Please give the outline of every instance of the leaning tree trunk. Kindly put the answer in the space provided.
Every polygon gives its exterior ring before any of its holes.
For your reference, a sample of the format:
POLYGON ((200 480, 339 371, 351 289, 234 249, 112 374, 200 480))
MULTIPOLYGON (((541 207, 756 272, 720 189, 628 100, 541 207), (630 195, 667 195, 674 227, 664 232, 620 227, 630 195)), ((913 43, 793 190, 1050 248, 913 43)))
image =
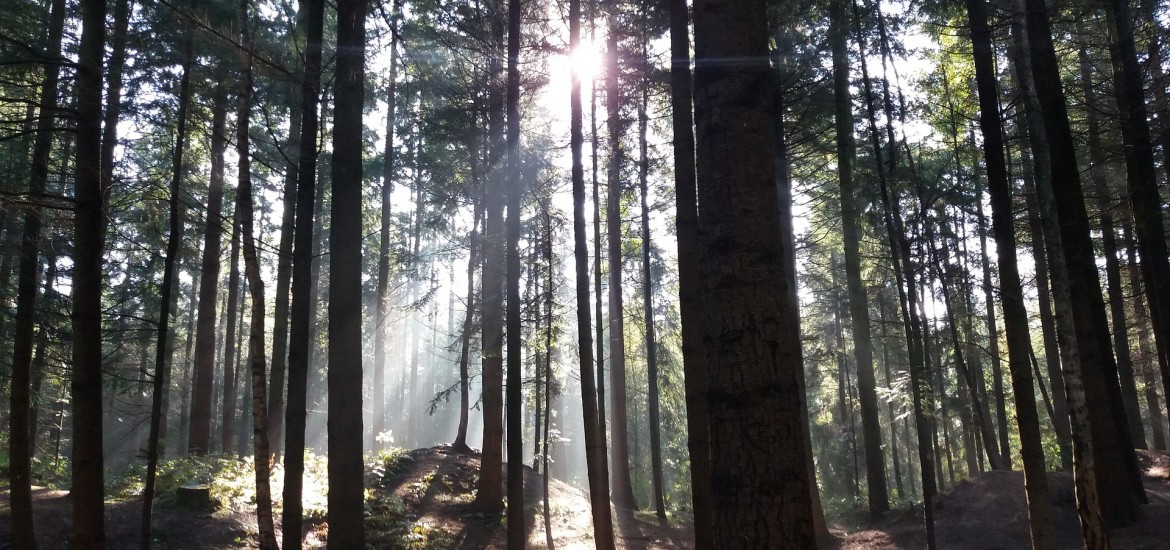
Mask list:
POLYGON ((104 472, 102 410, 102 289, 105 276, 102 269, 106 205, 103 199, 100 165, 103 67, 106 31, 106 0, 81 0, 81 35, 76 80, 76 167, 74 217, 72 313, 73 337, 72 364, 73 439, 72 484, 72 541, 75 548, 82 550, 101 548, 105 537, 104 506, 104 472))
MULTIPOLYGON (((13 346, 9 431, 9 478, 13 545, 17 547, 35 549, 37 545, 35 537, 31 487, 31 458, 30 409, 31 405, 30 386, 37 284, 37 275, 40 269, 40 254, 41 212, 33 200, 26 209, 19 256, 15 326, 13 346)), ((33 152, 33 161, 28 189, 29 196, 44 195, 48 174, 58 99, 59 64, 45 64, 40 110, 33 152)), ((54 56, 60 55, 65 19, 65 0, 54 0, 51 9, 48 53, 54 56)))
POLYGON ((191 74, 193 61, 192 40, 188 37, 184 43, 183 71, 179 88, 179 104, 177 115, 176 139, 173 152, 171 180, 169 194, 169 232, 164 260, 163 280, 160 292, 160 305, 154 366, 150 426, 147 454, 147 469, 143 499, 143 511, 141 523, 141 548, 149 550, 151 543, 151 528, 155 480, 159 453, 161 427, 166 420, 163 407, 167 381, 170 377, 172 349, 169 345, 172 295, 177 293, 175 286, 177 282, 176 263, 183 231, 181 188, 186 168, 184 155, 187 147, 187 115, 191 100, 191 74))
POLYGON ((1098 272, 1096 267, 1072 135, 1044 0, 1027 0, 1027 32, 1031 47, 1032 74, 1052 159, 1061 159, 1051 163, 1051 182, 1068 276, 1070 305, 1073 318, 1089 421, 1092 431, 1092 449, 1102 511, 1108 524, 1125 525, 1135 518, 1144 494, 1128 427, 1122 406, 1116 366, 1109 337, 1098 272))
POLYGON ((794 326, 786 279, 773 162, 773 114, 765 7, 763 2, 727 4, 722 10, 696 9, 695 18, 697 157, 699 220, 704 262, 702 273, 706 341, 712 344, 705 354, 712 373, 708 392, 711 420, 712 480, 714 492, 714 535, 716 541, 746 541, 752 546, 778 548, 815 548, 808 470, 805 458, 799 354, 794 347, 794 326), (740 59, 733 71, 711 60, 740 59), (719 283, 730 278, 739 282, 734 286, 719 283))
POLYGON ((301 138, 299 142, 296 217, 294 232, 288 386, 285 420, 285 477, 283 493, 282 538, 286 550, 299 550, 302 544, 303 506, 302 502, 307 394, 307 380, 315 318, 312 307, 315 279, 312 274, 315 187, 317 168, 318 113, 322 59, 322 46, 325 0, 304 0, 300 7, 305 10, 306 54, 301 92, 301 138))
POLYGON ((361 208, 362 182, 362 121, 364 86, 365 3, 361 0, 339 0, 338 5, 338 24, 334 104, 334 153, 332 161, 333 198, 331 212, 329 299, 328 435, 329 475, 328 520, 330 527, 328 545, 331 550, 365 547, 363 518, 362 411, 362 308, 361 304, 362 246, 361 208))
POLYGON ((1024 296, 1016 259, 1016 243, 1012 204, 1012 194, 1004 155, 1002 122, 1000 116, 993 47, 985 0, 966 0, 968 16, 973 46, 984 153, 992 212, 992 227, 997 249, 1001 296, 1008 347, 1008 362, 1016 406, 1017 423, 1020 440, 1032 549, 1037 550, 1051 550, 1056 548, 1052 508, 1030 367, 1031 346, 1028 315, 1024 303, 1024 296))

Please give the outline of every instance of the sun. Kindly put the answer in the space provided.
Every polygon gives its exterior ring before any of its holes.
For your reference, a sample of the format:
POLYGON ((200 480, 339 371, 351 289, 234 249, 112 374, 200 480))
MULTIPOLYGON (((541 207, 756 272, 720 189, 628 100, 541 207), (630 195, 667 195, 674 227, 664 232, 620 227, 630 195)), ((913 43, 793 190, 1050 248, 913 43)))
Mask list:
POLYGON ((592 81, 595 77, 601 73, 603 61, 603 55, 599 50, 595 44, 590 41, 582 41, 575 50, 572 51, 567 60, 570 69, 576 72, 580 81, 584 83, 592 81))

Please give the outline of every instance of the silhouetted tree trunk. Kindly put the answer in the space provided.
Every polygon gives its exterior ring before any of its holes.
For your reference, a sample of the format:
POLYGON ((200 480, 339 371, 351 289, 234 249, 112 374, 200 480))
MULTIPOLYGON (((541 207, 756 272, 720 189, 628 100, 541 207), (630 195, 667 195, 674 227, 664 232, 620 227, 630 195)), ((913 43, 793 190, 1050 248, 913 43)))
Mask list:
MULTIPOLYGON (((223 389, 221 427, 222 452, 229 455, 236 447, 236 391, 237 369, 240 346, 238 336, 242 334, 243 317, 238 313, 243 306, 239 266, 241 249, 241 199, 239 189, 237 185, 232 222, 232 231, 230 241, 228 286, 222 359, 224 365, 221 383, 223 389)), ((198 377, 202 372, 197 371, 195 397, 192 413, 192 438, 195 438, 196 409, 200 398, 198 377)), ((207 400, 208 414, 209 423, 214 402, 209 395, 207 400)), ((209 371, 207 384, 209 388, 214 385, 214 373, 209 371)), ((240 435, 244 434, 247 430, 240 430, 240 435)), ((210 423, 207 430, 210 437, 210 423)), ((244 451, 242 443, 239 450, 244 451)), ((199 454, 192 450, 192 454, 199 454)))
MULTIPOLYGON (((585 214, 585 187, 582 154, 583 143, 581 85, 580 76, 575 69, 571 72, 570 104, 570 135, 572 192, 574 205, 573 226, 578 346, 586 454, 587 475, 595 544, 597 550, 610 550, 614 548, 613 528, 609 501, 608 482, 604 468, 605 458, 603 443, 605 436, 598 419, 599 414, 593 367, 592 323, 590 318, 589 269, 585 214)), ((569 0, 570 48, 574 49, 580 46, 580 0, 569 0)))
POLYGON ((362 232, 361 222, 362 178, 362 121, 364 88, 365 2, 358 0, 339 0, 335 90, 334 95, 334 150, 332 164, 333 199, 331 212, 329 312, 328 422, 329 474, 328 518, 330 528, 328 545, 331 550, 362 548, 365 544, 363 521, 362 404, 361 256, 362 232))
POLYGON ((687 419, 688 446, 691 468, 692 508, 697 549, 714 547, 712 498, 710 480, 710 458, 709 425, 706 400, 707 376, 702 338, 703 315, 699 285, 700 258, 697 223, 695 157, 692 106, 692 87, 690 65, 689 17, 686 0, 670 0, 671 67, 670 72, 676 223, 683 364, 687 419))
MULTIPOLYGON (((36 549, 31 487, 31 444, 35 436, 30 433, 30 386, 38 273, 40 269, 41 212, 34 199, 25 209, 23 232, 20 243, 10 394, 8 479, 10 486, 10 499, 12 527, 12 543, 17 547, 36 549)), ((31 175, 28 187, 29 197, 45 194, 57 111, 60 65, 46 62, 41 87, 40 106, 33 150, 31 175)), ((65 0, 53 0, 50 15, 47 55, 60 56, 65 22, 65 0)), ((100 116, 100 80, 98 112, 100 116)))
POLYGON ((858 219, 859 201, 855 194, 852 166, 856 148, 853 136, 853 117, 848 54, 848 40, 849 26, 844 0, 835 0, 830 7, 830 38, 833 54, 834 110, 837 151, 837 167, 841 199, 841 213, 846 281, 848 290, 854 354, 857 367, 866 463, 869 512, 871 517, 879 517, 889 509, 884 460, 881 449, 882 440, 877 409, 876 383, 874 377, 868 301, 861 275, 859 244, 861 234, 858 219))
POLYGON ((172 160, 172 175, 169 192, 169 226, 160 294, 160 305, 154 366, 150 428, 147 452, 147 471, 143 496, 143 511, 141 525, 141 547, 145 550, 150 549, 154 488, 159 452, 161 426, 165 423, 164 398, 171 368, 170 323, 173 294, 177 294, 177 282, 176 263, 183 231, 181 188, 186 169, 185 153, 187 146, 187 115, 191 99, 191 73, 193 61, 192 40, 188 36, 183 46, 183 71, 179 87, 179 102, 177 114, 176 136, 172 160))
POLYGON ((1092 432, 1093 467, 1096 473, 1102 512, 1108 524, 1122 525, 1132 521, 1144 496, 1128 427, 1122 407, 1116 367, 1110 343, 1098 273, 1096 268, 1073 142, 1044 0, 1027 0, 1027 32, 1031 47, 1032 74, 1052 159, 1061 159, 1051 163, 1052 175, 1051 182, 1060 232, 1061 244, 1068 274, 1070 306, 1074 323, 1089 422, 1092 432))
POLYGON ((300 127, 302 122, 294 101, 290 107, 290 127, 285 149, 286 153, 282 218, 277 253, 276 287, 274 308, 273 349, 270 386, 268 393, 268 438, 271 455, 279 461, 283 444, 284 428, 285 386, 288 345, 292 251, 295 219, 295 210, 298 160, 296 156, 299 151, 300 127))
POLYGON ((312 350, 312 336, 316 319, 312 302, 316 280, 312 273, 315 196, 316 192, 318 117, 321 80, 323 27, 325 0, 302 0, 299 5, 305 14, 306 46, 299 115, 302 119, 298 155, 296 217, 294 229, 293 266, 291 295, 288 394, 286 411, 285 474, 283 494, 282 538, 285 550, 300 550, 302 543, 303 504, 302 500, 308 372, 312 350))
MULTIPOLYGON (((470 156, 472 164, 473 193, 478 194, 474 199, 473 224, 469 239, 469 254, 467 274, 467 290, 466 311, 460 337, 459 373, 460 377, 460 399, 459 420, 456 437, 451 447, 458 452, 471 452, 470 448, 466 443, 470 404, 469 360, 472 333, 477 305, 475 301, 475 268, 478 264, 477 249, 479 245, 479 226, 483 211, 483 194, 479 187, 476 157, 479 151, 473 148, 470 156)), ((471 138, 470 143, 477 143, 479 138, 471 138)))
MULTIPOLYGON (((1024 305, 1024 296, 1016 259, 1016 243, 1011 191, 1004 154, 1002 122, 1000 116, 991 30, 988 24, 987 5, 984 0, 965 0, 973 47, 984 154, 992 215, 992 228, 997 249, 1001 297, 1008 348, 1008 363, 1015 400, 1032 548, 1036 550, 1056 548, 1052 508, 1030 367, 1031 346, 1028 315, 1024 305)), ((1003 425, 1000 432, 1006 432, 1007 426, 1003 425)))
POLYGON ((1153 366, 1158 360, 1157 354, 1150 342, 1149 320, 1143 294, 1139 267, 1131 230, 1127 221, 1122 230, 1124 245, 1127 252, 1127 267, 1131 294, 1134 298, 1134 314, 1138 337, 1138 355, 1136 363, 1142 378, 1144 389, 1144 396, 1150 420, 1154 449, 1163 450, 1167 449, 1166 424, 1158 394, 1153 366))
POLYGON ((989 340, 988 351, 990 356, 992 372, 992 390, 996 408, 995 412, 997 428, 999 455, 1004 458, 999 467, 1011 471, 1011 451, 1009 440, 1005 396, 999 346, 999 335, 995 310, 995 297, 991 274, 992 270, 987 248, 988 224, 982 204, 982 193, 976 209, 977 213, 981 266, 986 309, 986 322, 989 340))
MULTIPOLYGON (((1119 120, 1123 140, 1129 198, 1146 290, 1150 299, 1150 313, 1153 323, 1155 338, 1165 348, 1170 345, 1170 270, 1163 219, 1164 210, 1156 179, 1153 143, 1149 126, 1142 73, 1137 57, 1133 34, 1133 22, 1127 0, 1111 0, 1103 3, 1112 34, 1110 49, 1113 64, 1114 88, 1120 113, 1119 120)), ((1140 476, 1129 467, 1130 478, 1138 497, 1144 502, 1140 476)), ((1170 369, 1162 372, 1164 389, 1170 389, 1170 369)))
POLYGON ((1124 296, 1122 286, 1112 203, 1105 172, 1106 155, 1102 145, 1097 95, 1093 88, 1092 73, 1087 46, 1082 45, 1077 49, 1088 137, 1089 157, 1089 174, 1096 196, 1102 251, 1105 262, 1107 296, 1111 319, 1113 342, 1124 409, 1135 447, 1143 449, 1147 448, 1142 425, 1128 335, 1124 296))
POLYGON ((525 540, 522 405, 522 350, 523 344, 519 282, 521 274, 519 247, 521 228, 521 198, 524 192, 519 153, 520 125, 519 103, 520 87, 519 60, 521 8, 520 0, 508 0, 507 87, 507 126, 506 133, 508 186, 505 195, 507 199, 506 242, 507 282, 507 309, 506 313, 507 333, 507 452, 508 472, 507 503, 507 539, 509 548, 522 548, 525 540))
POLYGON ((76 169, 74 211, 74 237, 72 306, 73 342, 72 360, 73 444, 72 473, 72 542, 75 549, 84 550, 101 548, 105 537, 104 522, 104 474, 102 410, 102 288, 105 278, 102 268, 106 206, 103 199, 100 162, 103 77, 103 56, 105 49, 106 0, 81 0, 81 33, 76 82, 76 169))
POLYGON ((708 395, 711 416, 712 484, 714 491, 714 537, 732 547, 814 548, 809 476, 803 450, 801 367, 795 350, 790 300, 785 276, 774 173, 772 77, 767 57, 768 37, 764 2, 752 2, 695 10, 696 61, 695 98, 698 152, 699 216, 704 262, 701 272, 704 296, 706 358, 712 373, 708 395), (708 60, 739 59, 733 70, 708 60), (721 282, 730 277, 738 281, 734 288, 721 282))

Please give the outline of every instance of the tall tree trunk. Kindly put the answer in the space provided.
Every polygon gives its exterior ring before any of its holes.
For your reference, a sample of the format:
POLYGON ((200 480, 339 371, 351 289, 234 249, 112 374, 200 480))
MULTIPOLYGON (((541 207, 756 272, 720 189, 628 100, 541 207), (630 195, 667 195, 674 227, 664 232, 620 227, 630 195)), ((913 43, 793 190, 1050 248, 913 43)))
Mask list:
MULTIPOLYGON (((221 438, 222 452, 229 455, 236 447, 236 437, 235 414, 240 411, 236 411, 236 383, 240 352, 239 337, 242 333, 243 316, 238 314, 243 306, 243 298, 241 292, 240 269, 242 203, 240 191, 237 185, 232 222, 232 231, 230 239, 228 288, 223 349, 222 399, 223 407, 221 425, 221 438)), ((214 386, 214 371, 206 373, 208 387, 214 386)), ((208 420, 212 415, 212 408, 215 400, 208 396, 208 420)), ((198 405, 201 393, 196 389, 194 405, 198 405)), ((192 418, 192 438, 195 437, 195 418, 192 418)), ((196 417, 196 407, 193 405, 192 416, 196 417)), ((247 430, 240 430, 240 435, 244 434, 247 430)), ((200 386, 197 377, 196 386, 200 386)), ((198 454, 192 449, 192 454, 198 454)))
POLYGON ((1110 343, 1098 273, 1096 268, 1073 142, 1044 0, 1027 0, 1027 32, 1031 47, 1032 73, 1052 158, 1061 160, 1051 163, 1051 182, 1069 283, 1069 294, 1086 401, 1092 433, 1092 449, 1102 511, 1108 524, 1123 525, 1133 520, 1144 495, 1129 432, 1121 402, 1117 371, 1110 343))
MULTIPOLYGON (((1016 407, 1017 424, 1020 440, 1032 549, 1037 550, 1056 548, 1052 508, 1030 367, 1031 346, 1028 315, 1024 305, 1024 296, 1017 265, 1012 196, 1004 154, 1002 122, 1000 116, 991 30, 988 24, 987 5, 984 0, 966 0, 974 54, 983 146, 992 214, 992 228, 997 249, 1001 296, 1008 347, 1008 363, 1016 407)), ((1006 424, 1000 429, 1006 432, 1006 424)))
POLYGON ((1166 422, 1158 395, 1153 364, 1158 361, 1157 353, 1150 342, 1149 320, 1142 289, 1140 269, 1136 256, 1136 249, 1128 222, 1124 222, 1122 231, 1124 244, 1127 252, 1127 266, 1130 288, 1130 295, 1134 296, 1134 314, 1138 335, 1138 350, 1137 365, 1142 378, 1144 389, 1144 396, 1150 419, 1154 449, 1164 451, 1167 447, 1166 422))
POLYGON ((100 548, 105 538, 104 519, 104 472, 102 410, 102 288, 105 278, 102 268, 106 206, 103 199, 100 162, 103 77, 103 60, 106 32, 105 22, 106 0, 81 0, 81 34, 76 81, 76 165, 72 308, 73 342, 72 361, 73 369, 72 390, 73 414, 72 507, 73 511, 72 538, 74 548, 84 550, 100 548))
POLYGON ((300 127, 302 122, 294 101, 290 106, 290 128, 286 143, 286 159, 282 217, 278 250, 276 286, 274 310, 273 349, 270 385, 268 392, 268 439, 272 456, 279 460, 283 444, 284 428, 285 386, 288 345, 292 251, 295 219, 295 210, 298 161, 295 156, 299 151, 300 127))
MULTIPOLYGON (((34 437, 30 432, 30 385, 38 272, 40 268, 41 213, 33 200, 25 210, 24 225, 19 254, 15 327, 13 345, 9 430, 9 479, 13 545, 34 550, 38 546, 35 538, 31 488, 31 443, 34 437)), ((41 86, 40 110, 33 150, 33 160, 28 189, 30 197, 44 194, 49 168, 58 100, 59 65, 47 62, 41 86)), ((65 20, 65 0, 53 0, 50 14, 48 55, 60 56, 65 20)), ((100 115, 100 80, 98 110, 100 115)))
MULTIPOLYGON (((596 334, 595 341, 596 348, 595 357, 597 366, 596 379, 596 388, 598 408, 598 420, 602 436, 599 445, 602 458, 601 470, 607 502, 609 501, 610 487, 608 457, 606 406, 605 350, 603 304, 605 297, 603 290, 601 220, 599 168, 599 134, 597 120, 597 78, 595 74, 591 79, 591 95, 590 99, 592 200, 593 210, 594 291, 595 327, 596 334)), ((594 2, 590 15, 591 38, 596 45, 596 30, 595 17, 598 3, 594 2)))
POLYGON ((339 0, 335 90, 334 95, 334 153, 332 163, 333 198, 331 212, 329 311, 328 424, 329 473, 328 519, 330 530, 328 545, 331 550, 362 548, 365 544, 363 520, 362 413, 361 249, 362 241, 361 213, 362 179, 362 119, 364 90, 365 2, 358 0, 339 0))
POLYGON ((701 3, 695 9, 696 60, 695 99, 698 144, 699 220, 705 262, 701 272, 704 295, 706 358, 713 374, 708 392, 710 408, 715 540, 734 545, 781 548, 813 548, 811 489, 803 446, 801 368, 790 308, 794 308, 787 287, 774 173, 772 74, 767 60, 768 38, 764 1, 715 6, 701 3), (710 60, 729 58, 743 60, 732 70, 710 60), (720 283, 729 277, 740 283, 733 287, 720 283))
MULTIPOLYGON (((600 426, 593 363, 592 323, 590 317, 589 268, 585 218, 585 187, 582 154, 583 143, 581 85, 580 76, 574 67, 571 74, 570 101, 570 135, 572 192, 574 205, 573 224, 578 346, 587 472, 595 545, 598 550, 611 550, 615 547, 609 500, 608 481, 605 476, 604 432, 600 426)), ((569 0, 570 47, 575 50, 580 44, 580 0, 569 0)))
MULTIPOLYGON (((456 437, 452 446, 454 450, 461 452, 470 452, 471 450, 466 441, 469 421, 470 393, 469 357, 476 310, 475 293, 475 268, 478 264, 477 251, 479 244, 479 226, 483 213, 483 194, 479 187, 475 158, 478 153, 476 149, 472 149, 473 192, 477 195, 474 199, 473 224, 469 239, 469 255, 467 273, 467 289, 466 312, 460 336, 460 355, 458 361, 460 381, 460 399, 459 420, 456 437)), ((479 139, 473 138, 470 142, 475 143, 479 139)))
POLYGON ((852 164, 856 149, 853 133, 852 99, 849 88, 850 84, 848 52, 849 21, 846 12, 845 0, 835 0, 830 7, 830 37, 833 55, 834 111, 837 148, 837 168, 841 199, 841 213, 846 281, 848 293, 854 355, 857 368, 866 464, 869 512, 871 517, 878 518, 889 509, 880 424, 877 408, 876 384, 874 376, 868 300, 861 274, 859 244, 861 232, 858 222, 859 201, 855 193, 852 164))
POLYGON ((151 528, 155 480, 158 462, 161 427, 166 420, 163 408, 166 385, 170 373, 173 348, 170 344, 170 320, 172 304, 172 295, 177 295, 177 280, 176 264, 183 232, 181 189, 187 166, 184 156, 187 148, 187 115, 191 99, 191 73, 193 60, 192 41, 188 36, 183 46, 183 71, 180 83, 176 134, 172 162, 172 176, 169 192, 169 232, 164 260, 163 280, 160 292, 160 305, 154 367, 149 439, 147 453, 147 469, 143 499, 143 510, 140 535, 142 549, 147 550, 151 547, 151 528))
POLYGON ((607 207, 606 211, 608 256, 609 349, 610 359, 609 382, 611 394, 611 435, 610 470, 614 505, 623 510, 632 510, 636 508, 630 474, 626 380, 622 267, 623 263, 621 205, 624 188, 621 171, 627 157, 621 140, 626 125, 620 114, 623 101, 620 87, 619 20, 616 11, 610 13, 607 40, 606 75, 606 97, 609 156, 607 171, 607 207))
MULTIPOLYGON (((373 449, 380 449, 383 445, 377 438, 386 431, 385 390, 386 336, 390 303, 388 293, 390 274, 390 230, 392 214, 392 194, 397 150, 394 143, 394 132, 396 124, 398 41, 396 19, 391 19, 391 54, 387 98, 388 110, 382 172, 381 209, 377 285, 377 307, 374 331, 374 367, 372 395, 372 423, 373 449)), ((391 18, 396 18, 400 4, 396 0, 391 18)))
MULTIPOLYGON (((245 270, 250 299, 249 362, 251 369, 251 404, 254 436, 253 449, 259 546, 260 550, 276 550, 278 546, 274 528, 270 482, 270 465, 266 392, 265 338, 264 333, 265 313, 264 284, 261 275, 254 232, 254 214, 250 168, 250 124, 253 80, 252 65, 253 59, 248 8, 249 0, 240 0, 240 16, 242 63, 236 133, 238 164, 237 200, 245 270)), ((234 414, 234 408, 225 401, 225 419, 234 414)))
POLYGON ((697 549, 714 547, 712 495, 711 491, 709 423, 706 398, 707 384, 707 370, 702 338, 703 313, 701 300, 699 247, 696 191, 695 150, 693 127, 688 10, 686 0, 670 0, 671 69, 670 73, 676 219, 682 347, 688 442, 691 471, 692 505, 697 549))
MULTIPOLYGON (((1113 65, 1114 89, 1120 113, 1119 120, 1123 140, 1129 198, 1139 252, 1142 258, 1143 277, 1151 305, 1150 314, 1153 321, 1155 338, 1165 348, 1170 345, 1170 270, 1163 217, 1164 209, 1157 185, 1153 145, 1148 119, 1141 68, 1138 62, 1133 34, 1133 24, 1127 0, 1112 0, 1103 3, 1112 34, 1110 49, 1113 65)), ((1144 501, 1140 477, 1130 468, 1129 473, 1136 493, 1144 501)), ((1170 389, 1170 370, 1162 370, 1164 389, 1170 389)))
MULTIPOLYGON (((489 147, 488 156, 489 176, 486 188, 484 238, 484 261, 481 285, 482 333, 483 448, 481 452, 481 464, 476 503, 477 508, 485 512, 493 513, 503 510, 502 478, 503 398, 503 331, 505 319, 504 302, 505 289, 504 204, 503 197, 505 174, 499 167, 504 145, 504 129, 505 91, 501 77, 502 68, 498 56, 492 56, 489 62, 489 147)), ((491 15, 492 39, 498 49, 504 47, 504 0, 497 0, 491 4, 494 11, 491 15)))
POLYGON ((289 360, 288 395, 286 410, 285 475, 283 494, 282 538, 285 550, 300 550, 302 543, 303 506, 302 502, 308 375, 316 317, 312 305, 315 282, 312 272, 314 252, 314 202, 316 193, 318 116, 321 82, 322 46, 325 0, 304 0, 299 4, 305 13, 306 47, 300 106, 302 121, 298 155, 296 217, 294 232, 289 360))
POLYGON ((510 548, 522 548, 525 542, 522 401, 522 350, 523 344, 519 282, 521 274, 519 243, 521 231, 521 199, 525 190, 520 165, 520 121, 519 106, 520 84, 519 61, 521 9, 520 0, 508 0, 507 87, 506 103, 507 117, 506 141, 508 186, 505 195, 507 199, 506 240, 507 285, 507 309, 506 314, 507 332, 507 457, 508 467, 507 490, 507 541, 510 548))
MULTIPOLYGON (((924 505, 924 526, 928 548, 936 548, 933 502, 937 489, 934 467, 933 447, 930 436, 930 424, 925 411, 933 411, 933 405, 923 370, 924 362, 922 331, 915 312, 916 292, 910 265, 909 242, 901 225, 900 216, 893 208, 887 181, 887 166, 882 161, 883 157, 877 125, 873 91, 865 55, 865 41, 860 31, 856 34, 859 47, 871 143, 875 158, 883 211, 882 215, 888 236, 907 343, 913 411, 916 427, 922 494, 924 505)), ((855 0, 853 6, 855 20, 860 22, 859 7, 855 0)), ((888 168, 893 168, 894 153, 890 152, 888 168)), ((895 147, 891 139, 890 148, 895 147)))
POLYGON ((978 231, 980 243, 980 256, 982 269, 983 288, 986 307, 986 322, 989 340, 988 351, 990 356, 992 372, 992 389, 996 407, 995 413, 1000 454, 1004 459, 1000 465, 1003 469, 1011 470, 1011 452, 1008 429, 1005 396, 999 344, 999 336, 995 308, 995 297, 991 274, 992 270, 987 248, 988 224, 982 204, 982 193, 980 189, 977 209, 978 231))
MULTIPOLYGON (((651 238, 649 215, 648 182, 649 165, 647 135, 648 118, 647 111, 649 99, 649 83, 643 79, 641 86, 641 97, 638 109, 639 137, 639 181, 641 204, 642 268, 643 276, 643 300, 648 388, 647 398, 649 417, 653 501, 658 521, 665 524, 666 519, 663 482, 658 370, 653 302, 654 287, 651 266, 651 238)), ((646 12, 643 8, 642 23, 642 61, 648 66, 646 22, 646 12)))
POLYGON ((1101 141, 1101 130, 1098 115, 1099 105, 1097 95, 1093 88, 1092 73, 1087 46, 1082 44, 1078 49, 1078 57, 1087 128, 1090 163, 1089 170, 1090 180, 1096 195, 1102 250, 1105 262, 1107 296, 1111 320, 1114 349, 1124 410, 1135 448, 1147 449, 1141 418, 1129 342, 1123 291, 1111 199, 1105 171, 1106 156, 1101 141))

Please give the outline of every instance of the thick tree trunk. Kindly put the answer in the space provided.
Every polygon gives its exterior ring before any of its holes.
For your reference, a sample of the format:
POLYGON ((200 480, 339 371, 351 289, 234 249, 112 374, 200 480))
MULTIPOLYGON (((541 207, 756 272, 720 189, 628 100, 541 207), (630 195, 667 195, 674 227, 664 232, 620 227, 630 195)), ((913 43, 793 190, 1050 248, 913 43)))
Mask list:
POLYGON ((1024 305, 1024 296, 1016 259, 1016 241, 1012 205, 1012 194, 1004 155, 1002 122, 1000 116, 993 47, 985 0, 966 0, 973 46, 984 153, 992 213, 992 227, 997 249, 1001 296, 1008 347, 1008 362, 1015 402, 1018 432, 1020 437, 1031 542, 1033 550, 1056 549, 1052 508, 1030 367, 1031 346, 1028 315, 1024 305))
POLYGON ((81 34, 76 81, 76 167, 72 306, 73 342, 72 358, 73 448, 72 473, 72 542, 75 549, 84 550, 101 548, 105 537, 104 520, 104 472, 102 412, 102 288, 105 278, 102 268, 106 206, 103 198, 100 166, 103 65, 106 31, 106 0, 81 0, 81 34))
POLYGON ((329 311, 328 426, 329 472, 328 520, 330 527, 328 545, 331 550, 338 550, 364 547, 362 437, 362 403, 361 256, 362 234, 361 220, 362 172, 362 120, 364 87, 365 15, 366 3, 360 0, 339 0, 338 5, 338 25, 334 103, 334 153, 332 163, 333 198, 331 212, 329 311))
POLYGON ((322 59, 322 46, 325 0, 303 0, 300 5, 305 12, 306 52, 300 102, 301 132, 298 155, 296 217, 294 232, 288 388, 287 405, 285 413, 286 434, 285 441, 285 477, 283 493, 282 539, 286 550, 300 550, 302 543, 303 506, 302 500, 308 372, 312 350, 312 335, 315 324, 312 302, 315 279, 312 275, 314 216, 317 164, 318 113, 322 59))
MULTIPOLYGON (((10 485, 12 541, 16 547, 35 549, 38 545, 35 538, 31 486, 31 443, 35 437, 30 432, 30 386, 38 274, 40 270, 41 211, 33 201, 25 209, 23 234, 20 242, 10 395, 8 480, 10 485)), ((44 66, 45 73, 41 85, 40 109, 33 151, 33 160, 28 188, 30 197, 44 194, 49 168, 58 100, 59 65, 50 63, 44 66)), ((64 29, 65 0, 53 0, 50 14, 48 53, 54 56, 60 55, 64 29)), ((100 84, 99 80, 99 107, 100 112, 100 84)))
POLYGON ((730 547, 814 548, 810 486, 805 455, 799 354, 795 342, 791 300, 787 288, 774 174, 772 75, 769 68, 765 5, 764 1, 733 4, 698 3, 695 7, 696 64, 695 97, 698 148, 699 220, 705 262, 701 271, 704 296, 706 358, 713 374, 707 396, 710 407, 715 539, 730 547), (741 60, 731 71, 723 64, 708 61, 731 58, 741 60), (721 282, 730 278, 738 281, 734 288, 721 282))
MULTIPOLYGON (((590 280, 585 215, 585 186, 582 159, 583 140, 582 121, 583 113, 580 76, 574 69, 572 73, 570 93, 570 135, 572 191, 574 208, 573 229, 578 345, 587 472, 595 545, 598 550, 613 550, 614 540, 607 479, 605 471, 604 434, 600 424, 593 361, 592 323, 590 317, 590 280)), ((569 0, 570 47, 576 49, 580 44, 581 0, 569 0)))
MULTIPOLYGON (((498 58, 494 55, 489 62, 489 171, 486 191, 484 237, 484 261, 481 288, 482 319, 482 337, 483 445, 476 505, 481 511, 493 513, 503 509, 502 481, 503 395, 503 332, 505 319, 504 302, 505 288, 504 205, 503 196, 505 175, 500 166, 504 143, 504 128, 505 92, 501 78, 502 67, 498 58)), ((493 2, 492 25, 493 40, 497 47, 503 48, 505 10, 503 0, 497 0, 493 2)))

